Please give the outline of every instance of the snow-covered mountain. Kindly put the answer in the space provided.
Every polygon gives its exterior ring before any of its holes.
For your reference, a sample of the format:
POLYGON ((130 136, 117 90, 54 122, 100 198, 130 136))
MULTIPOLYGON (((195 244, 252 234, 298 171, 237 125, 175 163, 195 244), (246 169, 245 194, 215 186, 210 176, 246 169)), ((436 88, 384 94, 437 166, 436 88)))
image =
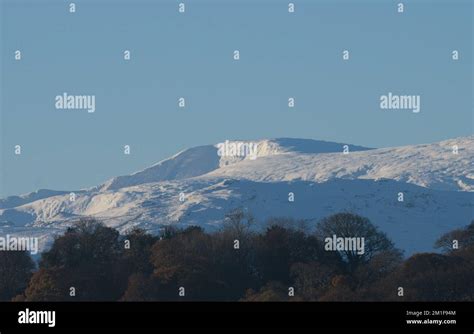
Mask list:
MULTIPOLYGON (((238 141, 228 143, 230 144, 254 144, 256 147, 256 153, 254 157, 233 155, 229 156, 218 156, 218 144, 214 145, 200 146, 185 150, 146 169, 130 175, 116 177, 108 181, 99 187, 100 190, 114 190, 140 184, 170 180, 178 180, 203 175, 212 171, 246 160, 252 161, 256 158, 279 155, 285 153, 304 153, 311 154, 340 152, 345 144, 303 139, 283 138, 279 139, 256 141, 238 141)), ((353 151, 369 150, 367 148, 348 144, 348 148, 353 151)))
POLYGON ((342 211, 350 211, 367 217, 384 231, 407 253, 432 250, 433 242, 443 233, 468 224, 474 217, 474 135, 431 144, 375 149, 345 144, 302 139, 277 139, 227 143, 253 145, 255 151, 253 155, 219 155, 219 145, 200 146, 183 151, 146 169, 130 175, 115 177, 93 188, 75 191, 75 200, 71 200, 70 191, 62 192, 43 190, 28 195, 11 197, 0 200, 0 234, 15 234, 40 237, 44 244, 51 240, 53 235, 61 232, 80 217, 93 216, 122 231, 138 226, 152 232, 157 232, 166 224, 199 225, 211 230, 221 227, 225 214, 233 209, 241 207, 253 214, 260 224, 270 217, 289 217, 305 220, 310 229, 320 218, 342 211), (404 202, 397 201, 400 191, 404 197, 404 202), (290 191, 294 196, 294 202, 288 200, 290 191))

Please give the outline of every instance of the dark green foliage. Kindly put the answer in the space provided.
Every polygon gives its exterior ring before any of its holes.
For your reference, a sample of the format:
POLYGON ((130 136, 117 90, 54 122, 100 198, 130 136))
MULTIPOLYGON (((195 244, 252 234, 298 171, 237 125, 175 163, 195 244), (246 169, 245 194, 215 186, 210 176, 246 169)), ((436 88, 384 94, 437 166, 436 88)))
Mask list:
POLYGON ((454 230, 445 234, 438 239, 435 245, 435 247, 440 249, 444 252, 452 252, 457 250, 458 248, 460 250, 474 246, 474 220, 469 225, 464 228, 454 230), (453 248, 454 242, 455 240, 457 243, 457 249, 453 248))
POLYGON ((474 301, 474 262, 470 259, 455 255, 446 255, 430 253, 422 253, 413 255, 402 264, 397 269, 394 273, 374 285, 371 292, 373 299, 401 301, 474 301), (404 296, 398 296, 397 290, 401 286, 404 291, 404 296))
POLYGON ((464 229, 456 230, 441 237, 437 245, 446 250, 446 254, 416 254, 405 260, 390 240, 364 217, 346 213, 334 215, 322 220, 316 227, 316 234, 308 233, 306 224, 287 218, 270 219, 265 230, 259 233, 252 230, 254 218, 243 210, 239 209, 227 214, 222 230, 208 234, 198 227, 189 227, 183 230, 172 227, 165 228, 161 236, 153 236, 139 229, 132 230, 122 236, 115 230, 93 220, 78 222, 55 240, 51 249, 42 254, 39 269, 31 276, 33 263, 27 254, 19 252, 0 252, 0 298, 33 301, 77 301, 81 300, 164 301, 198 300, 209 301, 369 301, 373 300, 440 301, 474 301, 474 245, 472 241, 472 223, 464 229), (364 255, 348 251, 325 251, 324 238, 333 236, 365 237, 364 255), (460 249, 449 249, 454 234, 460 242, 460 249), (404 296, 398 296, 398 287, 404 287, 404 296), (70 295, 71 287, 75 288, 75 296, 70 295))
POLYGON ((18 294, 22 293, 27 285, 34 268, 34 264, 28 253, 24 251, 0 251, 0 301, 6 301, 11 299, 18 294))

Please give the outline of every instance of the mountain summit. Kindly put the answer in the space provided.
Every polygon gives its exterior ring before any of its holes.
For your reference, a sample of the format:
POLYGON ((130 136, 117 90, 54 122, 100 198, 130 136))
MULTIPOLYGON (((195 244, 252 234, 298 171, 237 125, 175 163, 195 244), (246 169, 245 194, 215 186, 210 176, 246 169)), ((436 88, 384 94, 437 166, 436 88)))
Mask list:
MULTIPOLYGON (((26 195, 10 197, 0 200, 0 234, 38 235, 46 244, 55 235, 81 217, 94 217, 123 232, 136 226, 153 233, 170 224, 201 226, 208 230, 220 229, 227 213, 236 208, 244 208, 254 215, 257 222, 262 223, 270 217, 290 217, 305 221, 310 229, 320 218, 342 211, 356 213, 367 217, 384 231, 407 253, 432 250, 433 243, 442 233, 467 224, 473 219, 474 203, 474 135, 430 144, 374 149, 346 144, 312 140, 284 138, 255 141, 228 141, 212 145, 190 148, 139 172, 113 178, 93 188, 75 191, 72 200, 70 192, 40 191, 26 195)), ((254 228, 263 228, 263 223, 254 228)))
MULTIPOLYGON (((344 144, 306 139, 281 138, 255 141, 228 141, 214 145, 200 146, 184 150, 171 157, 143 170, 130 175, 116 177, 106 182, 100 186, 100 190, 116 190, 125 187, 133 186, 148 183, 169 180, 179 180, 202 175, 218 169, 225 166, 235 164, 244 160, 253 160, 257 158, 272 156, 292 152, 310 154, 342 152, 344 144), (220 145, 253 145, 256 149, 255 156, 251 156, 235 154, 230 154, 223 156, 219 156, 219 149, 220 145)), ((352 145, 347 145, 350 151, 361 151, 370 149, 364 147, 352 145)))

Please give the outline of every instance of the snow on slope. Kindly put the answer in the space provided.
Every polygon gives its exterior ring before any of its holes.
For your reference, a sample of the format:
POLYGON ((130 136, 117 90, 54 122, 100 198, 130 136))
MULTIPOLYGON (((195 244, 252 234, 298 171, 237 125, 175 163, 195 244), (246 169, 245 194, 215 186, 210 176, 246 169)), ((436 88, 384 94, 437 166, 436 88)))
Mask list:
MULTIPOLYGON (((176 180, 188 178, 205 174, 221 167, 235 164, 244 160, 251 160, 247 156, 242 157, 238 156, 228 157, 218 155, 218 144, 195 147, 182 151, 173 156, 139 172, 129 175, 116 177, 106 182, 98 188, 101 190, 114 190, 130 186, 153 182, 168 180, 176 180)), ((281 154, 287 152, 314 153, 341 152, 344 144, 306 139, 281 138, 279 139, 252 141, 229 141, 230 144, 235 143, 252 143, 256 144, 257 150, 256 158, 281 154)), ((352 145, 348 145, 352 151, 368 150, 368 148, 352 145)))
POLYGON ((436 143, 401 147, 376 149, 345 154, 341 152, 324 154, 302 154, 291 152, 275 156, 263 157, 254 161, 244 161, 239 164, 227 166, 214 171, 205 176, 212 177, 247 179, 255 181, 283 181, 300 180, 320 182, 341 178, 346 179, 370 179, 374 180, 389 179, 400 181, 434 189, 445 190, 474 191, 474 136, 470 136, 436 143), (458 154, 453 154, 453 145, 458 145, 458 154))
MULTIPOLYGON (((356 213, 367 217, 389 235, 397 245, 409 254, 416 251, 432 250, 433 243, 441 234, 456 228, 467 225, 473 217, 474 201, 474 193, 468 192, 433 190, 418 186, 390 180, 335 180, 322 183, 316 183, 304 181, 282 182, 256 182, 245 180, 229 180, 215 179, 213 183, 200 179, 157 182, 84 196, 73 203, 58 195, 54 201, 41 200, 18 211, 38 218, 25 232, 42 230, 44 234, 69 226, 79 217, 78 213, 99 218, 106 224, 123 232, 134 226, 140 227, 154 233, 167 224, 198 225, 212 231, 222 226, 225 214, 234 208, 243 207, 255 216, 257 222, 263 222, 272 217, 289 217, 306 220, 311 227, 320 219, 334 213, 345 211, 356 213), (61 206, 61 212, 55 215, 50 215, 53 206, 61 206), (404 202, 397 202, 397 195, 401 190, 404 194, 404 202), (294 192, 295 202, 288 202, 288 192, 294 192), (187 194, 184 202, 179 201, 180 192, 187 194)), ((4 226, 0 232, 7 232, 4 226)))
POLYGON ((38 189, 40 190, 26 194, 18 196, 13 196, 7 197, 3 199, 0 199, 0 209, 12 208, 36 201, 45 198, 51 197, 57 195, 65 194, 65 191, 58 191, 42 189, 38 189))
POLYGON ((75 201, 71 202, 68 194, 60 194, 0 210, 0 233, 35 234, 46 240, 83 216, 93 216, 122 231, 138 226, 154 233, 167 224, 200 225, 209 230, 220 228, 226 213, 237 207, 245 207, 261 222, 271 217, 288 216, 305 220, 312 224, 319 219, 333 213, 348 211, 367 216, 408 253, 431 250, 433 242, 443 233, 469 223, 473 218, 473 184, 474 136, 431 144, 369 150, 351 146, 351 154, 342 154, 342 144, 293 139, 260 140, 257 160, 219 157, 215 146, 204 146, 184 151, 141 172, 113 179, 98 187, 79 192, 75 201), (397 201, 398 192, 404 192, 406 200, 402 203, 397 201), (288 202, 289 191, 295 192, 295 203, 288 202), (458 145, 459 154, 452 154, 452 145, 458 145), (185 193, 185 201, 179 201, 179 193, 185 193))

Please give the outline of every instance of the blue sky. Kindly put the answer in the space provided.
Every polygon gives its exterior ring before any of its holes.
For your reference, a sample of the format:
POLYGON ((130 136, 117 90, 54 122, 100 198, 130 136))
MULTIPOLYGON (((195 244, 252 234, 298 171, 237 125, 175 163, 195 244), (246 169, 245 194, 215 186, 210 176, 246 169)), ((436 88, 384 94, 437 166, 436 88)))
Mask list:
POLYGON ((471 0, 405 1, 405 13, 396 12, 397 0, 341 1, 295 0, 296 13, 288 14, 287 1, 269 0, 187 0, 185 15, 177 12, 178 1, 104 1, 76 1, 76 14, 68 13, 68 1, 43 1, 1 0, 1 146, 2 150, 0 196, 24 193, 41 188, 70 190, 93 186, 111 177, 142 169, 185 148, 232 139, 254 139, 280 137, 310 138, 381 147, 430 142, 473 134, 473 5, 471 0), (408 111, 379 109, 379 97, 388 93, 421 95, 421 111, 418 115, 408 111), (54 97, 63 93, 96 95, 96 112, 56 110, 54 106, 54 97), (291 96, 296 98, 296 108, 288 109, 286 99, 291 96), (177 108, 177 98, 186 97, 186 109, 177 108), (15 144, 22 145, 22 156, 15 156, 12 151, 15 144), (131 51, 132 60, 123 61, 123 52, 126 48, 131 51), (350 51, 350 61, 342 61, 342 52, 345 48, 350 51), (22 50, 22 61, 14 61, 14 50, 22 50), (125 157, 122 147, 131 144, 132 154, 125 157), (451 59, 451 50, 460 50, 460 60, 451 59), (232 59, 234 49, 240 51, 241 59, 237 62, 232 59))

